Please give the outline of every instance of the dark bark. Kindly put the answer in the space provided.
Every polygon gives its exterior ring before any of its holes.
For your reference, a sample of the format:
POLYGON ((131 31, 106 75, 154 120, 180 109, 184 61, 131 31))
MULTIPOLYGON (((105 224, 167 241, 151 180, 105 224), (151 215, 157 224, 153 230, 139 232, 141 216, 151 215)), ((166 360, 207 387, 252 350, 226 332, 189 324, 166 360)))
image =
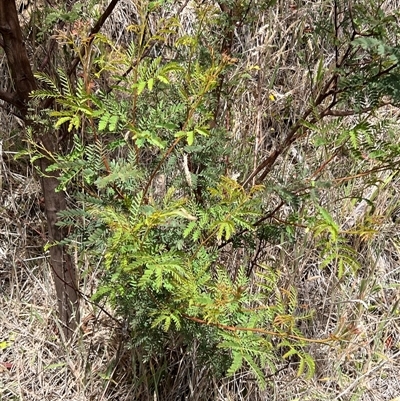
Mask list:
POLYGON ((8 92, 0 91, 0 100, 3 100, 8 103, 14 106, 18 107, 19 104, 18 99, 13 93, 8 92))
POLYGON ((23 40, 18 17, 15 1, 0 0, 0 30, 3 40, 3 46, 8 62, 13 82, 14 82, 16 92, 13 95, 15 102, 22 111, 25 113, 30 92, 36 88, 35 80, 31 68, 23 40))
MULTIPOLYGON (((51 163, 47 156, 54 153, 57 149, 57 133, 49 133, 43 134, 38 131, 33 121, 26 120, 26 123, 32 126, 36 140, 43 146, 43 157, 37 162, 41 172, 41 181, 45 202, 45 208, 48 226, 48 240, 53 245, 50 249, 50 259, 58 301, 58 308, 66 339, 70 338, 79 321, 79 293, 77 287, 76 270, 70 256, 62 245, 56 243, 65 238, 65 233, 57 225, 57 212, 66 209, 65 193, 61 191, 57 193, 56 189, 59 183, 56 175, 50 175, 45 171, 51 163)), ((0 97, 17 107, 22 117, 26 118, 30 93, 36 89, 36 83, 22 37, 15 1, 5 0, 0 0, 0 33, 2 37, 2 44, 5 51, 15 89, 15 93, 2 93, 0 97)))
MULTIPOLYGON (((54 244, 50 249, 50 259, 57 296, 60 319, 64 326, 64 333, 67 339, 72 334, 79 322, 79 292, 77 286, 77 277, 76 268, 69 253, 67 251, 64 246, 56 244, 66 238, 67 233, 56 225, 58 220, 57 213, 66 209, 66 199, 64 191, 56 191, 59 182, 56 174, 51 176, 45 171, 53 162, 45 157, 39 159, 38 164, 42 173, 41 182, 45 204, 45 209, 47 220, 49 241, 54 244)), ((41 136, 41 141, 47 152, 53 154, 56 150, 56 136, 49 133, 41 136)))
MULTIPOLYGON (((30 93, 36 89, 36 83, 25 47, 19 23, 15 0, 0 0, 0 46, 5 50, 11 75, 16 92, 0 92, 0 99, 6 101, 18 110, 18 116, 25 119, 25 123, 31 125, 35 135, 35 139, 43 150, 43 156, 37 163, 41 173, 41 183, 45 201, 45 208, 48 225, 49 242, 54 245, 50 247, 50 263, 52 268, 58 301, 58 307, 61 320, 64 326, 64 334, 68 340, 79 322, 79 292, 77 286, 77 273, 71 258, 64 247, 58 244, 67 234, 57 226, 57 212, 65 210, 66 206, 65 192, 55 190, 59 184, 57 172, 50 175, 46 170, 52 163, 49 156, 58 152, 58 144, 58 137, 57 132, 51 133, 41 133, 34 122, 26 118, 30 93)), ((106 20, 111 14, 119 0, 111 0, 109 5, 91 30, 88 40, 92 41, 95 34, 99 31, 106 20)), ((73 74, 82 59, 77 55, 73 60, 67 74, 73 74)), ((53 103, 52 99, 42 104, 43 108, 49 108, 53 103)), ((74 1, 66 1, 67 8, 71 7, 74 1)), ((51 61, 46 59, 42 64, 43 68, 51 61)), ((79 54, 84 54, 83 47, 79 54)))

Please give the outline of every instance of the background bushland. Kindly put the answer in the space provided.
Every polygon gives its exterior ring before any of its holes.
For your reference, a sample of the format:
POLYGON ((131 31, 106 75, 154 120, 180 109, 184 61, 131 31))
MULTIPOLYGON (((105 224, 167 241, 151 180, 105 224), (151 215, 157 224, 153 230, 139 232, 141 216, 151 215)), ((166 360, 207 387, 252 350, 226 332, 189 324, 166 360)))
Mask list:
POLYGON ((262 399, 389 400, 399 395, 398 368, 398 172, 399 35, 397 6, 394 2, 357 1, 282 2, 221 0, 217 2, 141 1, 122 0, 109 2, 32 2, 15 4, 22 36, 19 57, 32 75, 26 99, 15 69, 4 13, 0 17, 2 66, 1 174, 3 227, 0 253, 4 266, 1 271, 3 337, 0 343, 0 397, 11 399, 142 399, 147 400, 262 399))

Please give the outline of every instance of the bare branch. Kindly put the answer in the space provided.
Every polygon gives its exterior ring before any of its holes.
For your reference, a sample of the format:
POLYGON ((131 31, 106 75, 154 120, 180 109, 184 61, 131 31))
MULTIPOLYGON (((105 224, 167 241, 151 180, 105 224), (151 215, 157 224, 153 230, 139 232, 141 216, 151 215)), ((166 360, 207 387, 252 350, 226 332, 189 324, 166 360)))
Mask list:
POLYGON ((349 116, 354 116, 352 115, 367 113, 375 109, 390 105, 391 105, 391 102, 385 102, 383 103, 382 103, 377 106, 373 106, 365 108, 358 110, 336 110, 328 109, 323 112, 320 114, 320 118, 322 118, 326 116, 342 116, 340 117, 349 116))
POLYGON ((18 99, 16 99, 15 94, 8 92, 0 91, 0 99, 8 103, 17 107, 20 105, 18 101, 18 99))

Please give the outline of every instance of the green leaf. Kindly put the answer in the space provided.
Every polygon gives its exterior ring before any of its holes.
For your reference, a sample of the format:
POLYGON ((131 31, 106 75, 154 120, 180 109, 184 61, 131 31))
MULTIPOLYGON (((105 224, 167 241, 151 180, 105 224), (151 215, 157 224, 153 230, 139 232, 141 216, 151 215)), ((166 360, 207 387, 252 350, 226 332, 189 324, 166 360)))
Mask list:
POLYGON ((66 366, 66 363, 64 362, 58 362, 60 363, 56 363, 45 366, 43 370, 51 370, 66 366))
POLYGON ((236 371, 242 367, 243 361, 243 355, 239 352, 233 352, 233 358, 232 363, 227 372, 228 374, 228 375, 232 376, 236 371))
POLYGON ((116 131, 117 125, 119 120, 119 116, 118 115, 114 115, 110 117, 109 122, 109 130, 112 131, 116 131))
POLYGON ((190 147, 193 144, 194 140, 194 131, 188 131, 187 133, 186 131, 187 137, 187 142, 190 147))
POLYGON ((171 317, 169 316, 165 316, 164 324, 163 329, 166 333, 169 330, 171 322, 171 317))
POLYGON ((57 120, 57 122, 56 122, 54 127, 57 128, 61 127, 60 126, 66 122, 71 120, 71 117, 67 116, 65 117, 63 117, 57 120))
POLYGON ((174 137, 178 138, 182 137, 187 136, 187 132, 185 131, 178 131, 178 132, 174 134, 174 137))
POLYGON ((315 363, 310 356, 310 360, 307 360, 308 372, 306 377, 307 379, 311 379, 315 374, 315 363))
POLYGON ((183 233, 183 237, 186 238, 188 237, 197 225, 198 224, 194 221, 193 221, 189 223, 183 233))
POLYGON ((301 376, 304 372, 306 367, 306 363, 305 359, 300 357, 300 359, 297 372, 297 376, 301 376))
POLYGON ((98 125, 98 129, 100 132, 105 130, 107 128, 109 121, 111 117, 110 113, 106 112, 105 112, 101 118, 98 125))
POLYGON ((144 81, 142 81, 138 83, 137 88, 137 94, 140 95, 142 93, 146 86, 146 82, 144 81))
POLYGON ((80 125, 80 119, 78 115, 74 115, 70 120, 70 123, 68 128, 68 132, 71 132, 73 128, 78 129, 80 125))
POLYGON ((159 137, 153 133, 150 133, 147 139, 150 144, 154 145, 159 148, 162 149, 164 149, 166 145, 164 141, 159 137))
POLYGON ((154 84, 154 79, 152 78, 148 80, 147 84, 149 91, 152 91, 154 84))
POLYGON ((227 220, 225 221, 219 222, 219 226, 217 235, 217 239, 220 240, 224 237, 225 240, 229 240, 229 239, 232 235, 234 233, 235 229, 234 225, 232 221, 227 220), (224 235, 225 232, 225 237, 224 235))
POLYGON ((203 128, 195 128, 195 131, 201 135, 206 137, 209 136, 209 131, 207 129, 203 128))
POLYGON ((181 209, 173 211, 172 214, 178 216, 182 217, 189 220, 196 221, 197 219, 197 217, 193 216, 189 213, 183 208, 181 208, 181 209))
POLYGON ((259 382, 260 386, 261 389, 265 389, 266 384, 264 376, 260 368, 250 355, 246 354, 245 356, 244 354, 244 358, 249 365, 256 377, 258 382, 259 382))
POLYGON ((166 84, 169 84, 170 82, 167 77, 164 77, 166 76, 160 74, 160 75, 157 76, 157 79, 162 82, 166 84))
POLYGON ((286 352, 283 356, 284 359, 288 359, 290 357, 294 355, 297 355, 298 353, 299 352, 295 350, 297 349, 291 348, 290 348, 288 352, 286 352))

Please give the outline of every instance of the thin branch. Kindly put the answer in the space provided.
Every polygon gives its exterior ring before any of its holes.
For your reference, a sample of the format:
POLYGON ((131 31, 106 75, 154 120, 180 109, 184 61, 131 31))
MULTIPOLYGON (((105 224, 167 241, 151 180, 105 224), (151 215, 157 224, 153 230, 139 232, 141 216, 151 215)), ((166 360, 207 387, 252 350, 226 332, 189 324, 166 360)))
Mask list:
POLYGON ((17 107, 18 107, 21 105, 16 98, 15 94, 13 93, 8 92, 0 91, 0 100, 2 100, 17 107))
MULTIPOLYGON (((269 212, 254 223, 253 222, 253 227, 257 227, 261 225, 261 223, 262 223, 267 220, 274 217, 275 215, 286 203, 285 201, 281 201, 273 210, 269 212)), ((245 233, 249 231, 250 230, 246 228, 244 229, 243 229, 227 240, 223 242, 219 245, 217 249, 221 249, 233 242, 235 238, 237 238, 241 236, 245 233)), ((300 190, 293 192, 297 194, 300 192, 309 189, 309 187, 305 187, 305 188, 298 189, 300 190)))
POLYGON ((7 112, 9 114, 11 114, 22 120, 24 120, 24 118, 21 114, 16 111, 16 109, 12 109, 10 106, 12 105, 10 103, 6 103, 4 104, 0 103, 0 108, 1 108, 7 112))
POLYGON ((188 4, 190 0, 186 0, 181 6, 178 10, 177 15, 180 15, 186 7, 188 4))
MULTIPOLYGON (((369 376, 374 372, 380 369, 388 363, 388 359, 383 360, 383 361, 354 380, 352 384, 351 384, 344 390, 339 394, 336 396, 334 400, 339 400, 343 399, 342 397, 359 385, 360 381, 364 380, 365 378, 369 376)), ((396 360, 396 358, 400 356, 400 351, 391 356, 392 361, 396 360)))
POLYGON ((399 63, 396 63, 386 69, 383 70, 379 72, 370 78, 368 81, 369 82, 373 81, 382 76, 387 74, 392 70, 398 67, 399 67, 399 63))
POLYGON ((73 60, 68 71, 69 76, 73 74, 81 60, 84 55, 86 46, 90 46, 94 39, 94 35, 99 32, 102 27, 107 19, 111 14, 117 4, 120 0, 112 0, 108 7, 100 17, 95 25, 91 29, 88 37, 89 39, 86 45, 83 45, 80 50, 79 53, 73 60))
POLYGON ((332 180, 335 182, 340 183, 344 182, 367 176, 371 174, 390 169, 393 169, 393 165, 387 164, 387 165, 375 167, 371 169, 349 176, 341 177, 332 180))
MULTIPOLYGON (((86 45, 83 45, 80 50, 78 55, 73 59, 67 73, 68 76, 71 76, 75 71, 77 67, 81 61, 81 59, 84 55, 86 46, 90 45, 93 42, 95 33, 98 33, 106 20, 112 12, 119 0, 112 0, 111 2, 105 11, 100 17, 97 22, 92 28, 88 36, 89 40, 87 42, 85 41, 86 45)), ((54 98, 49 98, 45 100, 42 106, 43 109, 49 108, 52 103, 54 102, 54 98)), ((49 62, 45 59, 42 64, 41 68, 45 66, 49 62)))
POLYGON ((143 198, 144 200, 146 196, 151 184, 158 172, 161 167, 169 155, 175 148, 182 138, 183 137, 177 137, 173 143, 164 155, 152 173, 144 189, 143 194, 143 198))
POLYGON ((363 114, 369 112, 378 108, 378 109, 393 104, 390 102, 384 102, 377 106, 372 106, 359 110, 336 110, 328 109, 324 111, 320 114, 320 118, 322 118, 326 116, 342 116, 340 117, 358 115, 363 114))
POLYGON ((326 161, 322 163, 322 164, 311 176, 308 181, 315 180, 315 178, 319 176, 325 169, 327 165, 333 161, 340 153, 343 147, 343 145, 336 149, 336 150, 326 161))
POLYGON ((213 326, 225 330, 235 332, 245 331, 250 332, 269 335, 280 338, 289 338, 293 340, 302 341, 310 343, 329 344, 335 341, 341 340, 338 338, 333 335, 323 339, 316 339, 304 337, 292 334, 273 331, 260 328, 245 327, 235 326, 230 326, 222 324, 209 322, 205 320, 195 317, 190 316, 185 314, 182 314, 183 317, 194 322, 209 326, 213 326))
POLYGON ((337 42, 335 45, 335 58, 336 68, 340 67, 339 66, 339 47, 337 43, 338 43, 339 33, 338 14, 339 12, 338 7, 337 0, 335 0, 334 3, 334 21, 335 37, 337 41, 337 42))
POLYGON ((48 51, 47 50, 46 55, 38 69, 38 71, 44 71, 44 70, 49 63, 54 50, 55 50, 57 46, 57 42, 55 39, 51 39, 48 51))
POLYGON ((296 139, 300 137, 303 133, 298 134, 298 131, 304 128, 302 121, 305 121, 308 117, 315 109, 319 105, 328 97, 333 95, 335 91, 330 91, 329 89, 336 78, 336 74, 333 74, 331 78, 327 82, 315 100, 314 105, 308 108, 303 115, 292 127, 289 133, 283 142, 263 161, 254 170, 246 179, 241 186, 246 186, 251 180, 261 172, 263 172, 257 181, 257 183, 261 183, 271 170, 277 159, 296 139))

